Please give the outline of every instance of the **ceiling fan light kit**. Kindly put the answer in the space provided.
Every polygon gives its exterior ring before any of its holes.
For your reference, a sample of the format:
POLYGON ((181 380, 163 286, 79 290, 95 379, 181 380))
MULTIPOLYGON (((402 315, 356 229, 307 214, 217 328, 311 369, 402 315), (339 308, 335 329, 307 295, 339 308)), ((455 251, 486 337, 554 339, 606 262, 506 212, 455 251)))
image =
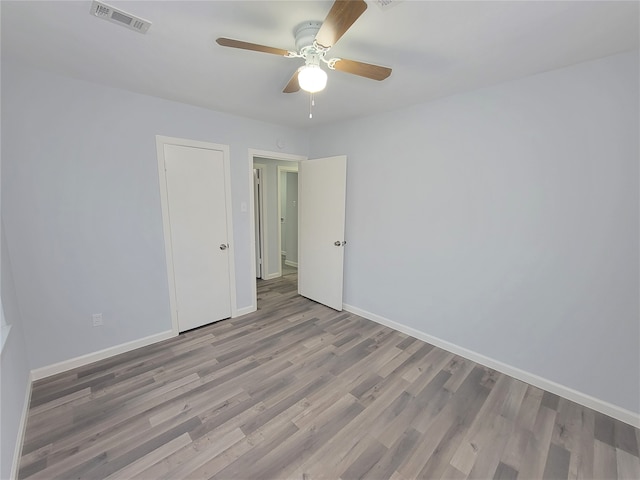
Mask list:
POLYGON ((324 89, 327 82, 327 73, 320 66, 321 62, 325 63, 329 69, 356 75, 379 81, 383 80, 391 74, 391 68, 356 61, 337 58, 325 59, 326 54, 362 14, 368 8, 365 0, 336 0, 324 21, 325 22, 307 21, 299 25, 295 30, 296 52, 222 37, 215 40, 219 45, 229 47, 255 51, 283 56, 290 58, 301 58, 305 59, 305 65, 296 70, 282 92, 287 93, 294 93, 301 89, 313 94, 324 89))
POLYGON ((327 73, 321 69, 319 65, 306 65, 300 69, 298 73, 298 81, 300 88, 310 93, 315 93, 324 89, 327 82, 327 73))

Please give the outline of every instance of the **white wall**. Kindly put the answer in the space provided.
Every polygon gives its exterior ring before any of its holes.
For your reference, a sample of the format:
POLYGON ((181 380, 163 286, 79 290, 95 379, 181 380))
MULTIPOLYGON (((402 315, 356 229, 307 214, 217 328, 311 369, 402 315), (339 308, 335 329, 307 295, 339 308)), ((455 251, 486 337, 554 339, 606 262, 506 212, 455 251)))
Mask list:
POLYGON ((383 317, 636 413, 640 412, 639 247, 639 138, 638 51, 593 61, 394 112, 315 129, 311 138, 310 158, 348 154, 345 303, 383 317))
POLYGON ((250 203, 250 173, 247 157, 249 148, 277 151, 277 139, 283 140, 293 154, 307 153, 309 136, 304 132, 61 77, 2 62, 2 115, 3 141, 2 206, 19 307, 21 311, 31 368, 41 367, 170 330, 171 326, 159 196, 155 134, 172 136, 230 145, 238 309, 253 304, 249 213, 241 211, 241 202, 250 203), (91 313, 103 313, 105 326, 97 328, 91 326, 91 313))

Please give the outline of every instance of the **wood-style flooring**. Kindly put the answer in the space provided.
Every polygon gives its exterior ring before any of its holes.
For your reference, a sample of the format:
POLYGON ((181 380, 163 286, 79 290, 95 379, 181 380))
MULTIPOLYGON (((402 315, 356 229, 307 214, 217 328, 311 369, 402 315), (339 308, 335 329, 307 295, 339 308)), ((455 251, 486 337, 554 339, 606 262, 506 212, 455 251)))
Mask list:
POLYGON ((296 295, 295 274, 259 284, 259 312, 213 324, 174 338, 34 383, 18 478, 28 479, 305 479, 493 479, 640 478, 640 432, 628 425, 370 321, 345 312, 337 312, 296 295))

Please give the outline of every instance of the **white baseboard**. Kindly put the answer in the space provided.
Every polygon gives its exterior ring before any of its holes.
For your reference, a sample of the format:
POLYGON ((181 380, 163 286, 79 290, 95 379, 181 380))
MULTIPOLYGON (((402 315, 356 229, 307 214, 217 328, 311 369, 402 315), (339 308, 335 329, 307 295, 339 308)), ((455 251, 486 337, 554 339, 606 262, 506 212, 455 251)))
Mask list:
POLYGON ((21 456, 26 430, 26 425, 32 391, 33 377, 31 373, 29 377, 22 411, 18 428, 18 433, 13 455, 11 472, 9 478, 13 480, 18 478, 18 474, 21 456))
POLYGON ((381 316, 348 304, 344 304, 343 309, 350 312, 416 338, 430 344, 522 381, 617 419, 634 427, 640 428, 640 415, 625 409, 539 376, 449 342, 430 335, 381 316))
POLYGON ((286 265, 297 268, 298 267, 298 263, 293 261, 285 260, 285 265, 286 265))
POLYGON ((31 371, 32 379, 34 381, 54 375, 101 360, 142 347, 168 339, 178 335, 172 331, 168 331, 153 335, 88 354, 77 357, 47 366, 35 369, 31 371))
POLYGON ((264 277, 264 280, 269 280, 277 278, 278 278, 282 275, 281 274, 277 272, 275 273, 269 274, 264 277))
POLYGON ((251 306, 241 308, 236 311, 236 315, 233 316, 233 318, 245 315, 256 311, 257 307, 255 305, 251 305, 251 306))

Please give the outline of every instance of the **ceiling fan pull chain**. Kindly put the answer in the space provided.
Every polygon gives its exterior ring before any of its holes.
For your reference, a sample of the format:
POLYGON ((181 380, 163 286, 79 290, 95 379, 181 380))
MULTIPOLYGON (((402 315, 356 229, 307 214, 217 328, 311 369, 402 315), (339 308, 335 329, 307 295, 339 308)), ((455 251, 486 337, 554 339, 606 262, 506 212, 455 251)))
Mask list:
POLYGON ((315 104, 314 93, 310 93, 310 97, 309 114, 309 118, 311 119, 313 118, 312 109, 315 104))

